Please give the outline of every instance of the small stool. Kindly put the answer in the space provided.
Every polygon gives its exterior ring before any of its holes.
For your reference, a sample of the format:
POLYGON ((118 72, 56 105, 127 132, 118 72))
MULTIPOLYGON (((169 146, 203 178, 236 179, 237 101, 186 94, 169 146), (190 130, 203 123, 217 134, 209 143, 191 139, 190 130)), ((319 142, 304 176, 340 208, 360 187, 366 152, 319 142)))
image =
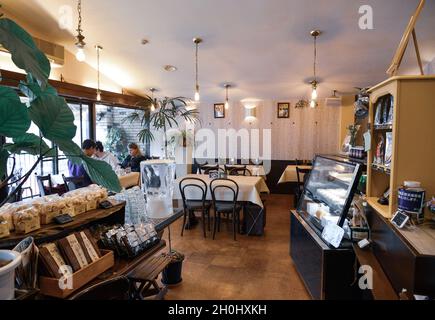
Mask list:
POLYGON ((133 300, 143 300, 147 297, 154 296, 156 300, 162 300, 167 292, 167 286, 160 287, 156 281, 159 274, 168 266, 172 259, 166 255, 161 255, 159 256, 155 256, 149 259, 144 261, 128 274, 127 277, 131 283, 131 292, 133 300))

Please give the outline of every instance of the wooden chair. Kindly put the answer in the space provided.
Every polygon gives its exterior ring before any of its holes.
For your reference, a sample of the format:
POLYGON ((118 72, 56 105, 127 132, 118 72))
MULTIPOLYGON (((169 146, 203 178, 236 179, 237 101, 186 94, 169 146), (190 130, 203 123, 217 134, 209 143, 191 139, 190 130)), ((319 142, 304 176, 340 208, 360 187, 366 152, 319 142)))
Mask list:
POLYGON ((203 163, 205 164, 197 164, 198 169, 198 173, 200 174, 204 174, 204 171, 207 170, 208 166, 208 162, 203 163))
POLYGON ((130 281, 125 277, 119 277, 107 280, 92 286, 86 289, 71 297, 70 300, 131 300, 130 287, 130 281))
POLYGON ((39 176, 37 175, 36 177, 39 190, 40 196, 44 196, 49 195, 56 193, 57 192, 53 192, 53 188, 50 174, 49 174, 45 176, 39 176), (45 184, 46 182, 47 184, 47 185, 45 184))
POLYGON ((215 239, 216 229, 220 230, 221 213, 231 217, 233 228, 233 235, 235 241, 236 239, 236 228, 238 233, 240 230, 240 212, 242 209, 242 205, 237 202, 238 195, 239 191, 239 187, 237 183, 233 180, 229 179, 218 178, 211 181, 210 184, 210 188, 212 196, 214 209, 214 220, 213 239, 215 239), (216 190, 230 192, 232 195, 232 201, 225 201, 218 198, 216 190), (220 184, 218 183, 226 182, 226 184, 220 184), (232 185, 228 185, 229 182, 232 185))
POLYGON ((229 175, 234 176, 252 176, 252 172, 248 169, 245 167, 246 168, 240 167, 242 168, 233 168, 229 173, 229 175))
POLYGON ((297 167, 296 166, 297 180, 298 180, 297 185, 296 194, 297 200, 298 202, 303 193, 304 190, 305 180, 306 182, 312 169, 308 169, 297 167), (302 179, 302 175, 304 175, 303 177, 302 179))
POLYGON ((85 179, 83 176, 79 177, 65 177, 62 173, 62 177, 65 184, 65 187, 67 191, 72 191, 81 188, 85 185, 85 179))
POLYGON ((208 229, 210 232, 210 216, 211 202, 206 200, 207 192, 208 188, 206 183, 202 179, 196 178, 183 178, 179 183, 179 187, 180 193, 182 197, 184 213, 181 235, 182 237, 186 226, 187 214, 189 214, 189 223, 192 216, 193 217, 195 211, 201 211, 202 216, 203 234, 206 239, 206 230, 205 223, 206 217, 208 222, 208 229), (199 191, 201 196, 197 199, 188 199, 186 196, 186 189, 189 190, 195 189, 199 191))
POLYGON ((225 173, 225 170, 223 169, 218 165, 211 167, 206 167, 208 168, 204 170, 204 174, 208 174, 214 172, 220 172, 225 173))
POLYGON ((231 174, 229 173, 234 169, 242 169, 246 168, 246 165, 242 166, 238 165, 224 165, 224 169, 227 174, 231 174))

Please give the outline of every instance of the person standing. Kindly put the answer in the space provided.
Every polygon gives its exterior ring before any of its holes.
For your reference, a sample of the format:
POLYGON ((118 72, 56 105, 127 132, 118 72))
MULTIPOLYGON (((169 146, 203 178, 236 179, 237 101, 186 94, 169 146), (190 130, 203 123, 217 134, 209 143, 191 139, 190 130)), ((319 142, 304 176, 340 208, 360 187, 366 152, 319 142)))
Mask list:
POLYGON ((147 160, 148 159, 144 156, 143 156, 140 150, 138 145, 136 143, 132 143, 128 144, 129 154, 122 163, 121 166, 123 169, 130 167, 132 172, 140 172, 140 163, 145 160, 147 160))
MULTIPOLYGON (((71 177, 83 177, 84 179, 84 183, 79 187, 85 187, 93 183, 92 182, 92 181, 85 169, 83 165, 84 164, 78 164, 74 163, 69 160, 68 161, 68 167, 69 173, 71 177)), ((90 139, 87 139, 83 141, 82 145, 82 149, 85 155, 89 157, 92 157, 95 153, 95 148, 96 146, 94 141, 90 139)))
POLYGON ((98 141, 94 144, 96 144, 95 151, 95 158, 99 160, 104 161, 110 165, 114 171, 116 170, 119 165, 119 161, 118 160, 112 153, 104 151, 104 147, 101 141, 98 141))

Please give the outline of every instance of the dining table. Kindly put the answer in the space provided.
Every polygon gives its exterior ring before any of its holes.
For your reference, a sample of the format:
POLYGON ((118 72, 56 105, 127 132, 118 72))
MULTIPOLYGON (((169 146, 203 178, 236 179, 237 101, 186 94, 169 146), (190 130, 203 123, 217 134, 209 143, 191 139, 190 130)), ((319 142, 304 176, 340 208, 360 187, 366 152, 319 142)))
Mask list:
MULTIPOLYGON (((278 184, 289 183, 287 182, 297 183, 298 181, 296 168, 305 169, 312 169, 312 165, 290 165, 285 168, 285 169, 280 178, 278 182, 278 184)), ((300 177, 301 181, 303 181, 304 175, 302 172, 300 177)))
MULTIPOLYGON (((249 170, 252 175, 253 176, 255 176, 262 177, 265 181, 267 176, 263 165, 253 165, 227 164, 228 167, 235 168, 245 168, 249 170)), ((209 168, 213 168, 217 166, 218 164, 208 164, 202 166, 203 170, 209 168)), ((219 164, 219 169, 225 170, 225 165, 219 164)), ((199 167, 197 172, 198 174, 199 172, 199 167)))
POLYGON ((118 178, 120 182, 122 188, 126 189, 132 187, 141 185, 140 184, 140 173, 138 172, 129 172, 131 173, 121 174, 123 175, 118 175, 118 178))

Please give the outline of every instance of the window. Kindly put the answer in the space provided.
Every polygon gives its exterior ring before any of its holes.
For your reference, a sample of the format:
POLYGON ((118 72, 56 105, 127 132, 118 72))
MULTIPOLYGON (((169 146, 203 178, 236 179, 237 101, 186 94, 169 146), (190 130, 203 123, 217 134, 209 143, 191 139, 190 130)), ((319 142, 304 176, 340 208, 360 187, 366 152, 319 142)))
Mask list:
POLYGON ((109 106, 98 104, 95 106, 96 110, 96 140, 102 142, 105 150, 112 153, 121 161, 128 155, 128 143, 133 142, 137 143, 141 149, 142 153, 146 153, 145 144, 139 143, 137 135, 142 128, 140 122, 122 121, 135 110, 119 107, 109 106))

